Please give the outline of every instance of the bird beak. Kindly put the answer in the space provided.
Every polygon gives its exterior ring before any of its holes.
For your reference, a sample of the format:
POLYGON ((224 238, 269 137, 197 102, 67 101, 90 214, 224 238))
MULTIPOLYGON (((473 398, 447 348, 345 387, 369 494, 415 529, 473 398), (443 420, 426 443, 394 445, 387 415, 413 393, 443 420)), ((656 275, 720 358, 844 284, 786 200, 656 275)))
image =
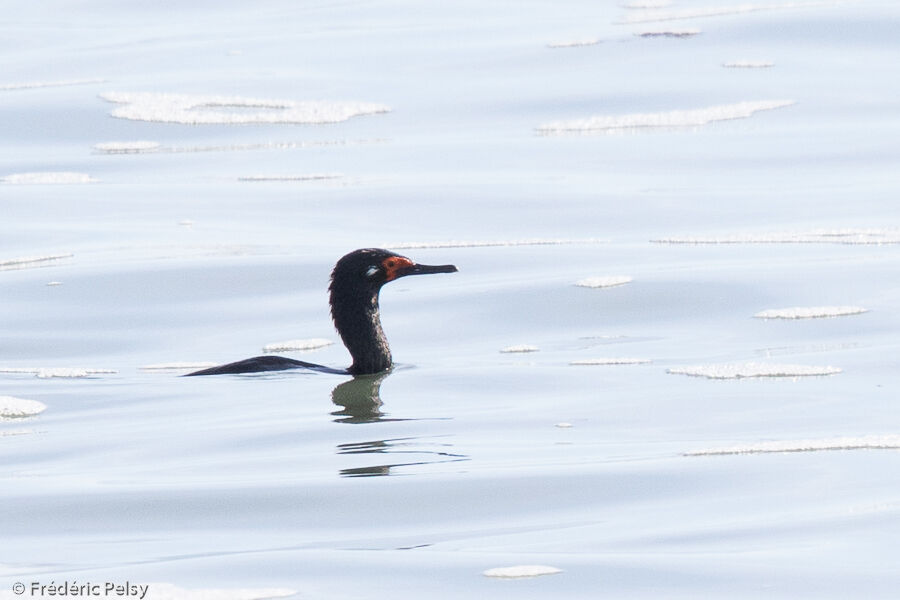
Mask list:
POLYGON ((415 275, 441 273, 453 273, 459 271, 455 265, 431 265, 415 264, 400 267, 396 271, 396 277, 401 277, 409 275, 415 275))

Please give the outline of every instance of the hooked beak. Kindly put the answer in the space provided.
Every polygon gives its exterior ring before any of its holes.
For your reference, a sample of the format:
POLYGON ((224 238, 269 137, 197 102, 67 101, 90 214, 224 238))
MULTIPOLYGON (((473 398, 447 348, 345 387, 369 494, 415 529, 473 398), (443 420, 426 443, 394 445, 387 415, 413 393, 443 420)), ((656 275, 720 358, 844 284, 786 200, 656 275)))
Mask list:
POLYGON ((396 278, 412 275, 430 274, 439 273, 453 273, 459 271, 455 265, 426 265, 412 263, 414 264, 402 266, 396 269, 395 274, 396 278))

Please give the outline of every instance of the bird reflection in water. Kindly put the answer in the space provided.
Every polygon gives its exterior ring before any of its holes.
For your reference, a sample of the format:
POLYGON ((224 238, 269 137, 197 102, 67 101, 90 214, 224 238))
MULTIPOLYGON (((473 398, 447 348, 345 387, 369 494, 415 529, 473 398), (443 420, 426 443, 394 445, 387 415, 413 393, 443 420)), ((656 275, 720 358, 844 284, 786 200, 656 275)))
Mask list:
POLYGON ((331 413, 334 416, 339 417, 334 422, 343 423, 370 423, 391 420, 403 420, 386 418, 381 410, 380 387, 382 382, 391 371, 385 371, 374 375, 357 376, 336 386, 332 392, 332 402, 342 409, 331 413))
POLYGON ((337 448, 339 454, 365 454, 369 453, 384 454, 405 454, 427 456, 429 460, 420 460, 363 467, 342 469, 340 475, 346 477, 364 477, 392 475, 393 468, 462 461, 470 460, 468 456, 449 452, 453 444, 432 442, 430 447, 445 448, 447 450, 425 450, 422 445, 423 437, 409 437, 356 443, 341 444, 337 448))
MULTIPOLYGON (((423 437, 398 438, 341 444, 337 446, 337 453, 343 455, 374 454, 408 454, 422 456, 427 456, 428 460, 420 460, 363 467, 342 469, 339 474, 344 477, 364 477, 392 475, 393 468, 469 460, 468 456, 449 452, 453 444, 430 442, 430 450, 423 447, 422 440, 428 439, 423 437)), ((387 371, 376 375, 358 376, 335 387, 332 393, 333 404, 342 408, 331 413, 337 423, 361 424, 382 422, 415 420, 417 419, 390 418, 381 410, 383 403, 380 397, 380 387, 382 382, 391 372, 387 371)))

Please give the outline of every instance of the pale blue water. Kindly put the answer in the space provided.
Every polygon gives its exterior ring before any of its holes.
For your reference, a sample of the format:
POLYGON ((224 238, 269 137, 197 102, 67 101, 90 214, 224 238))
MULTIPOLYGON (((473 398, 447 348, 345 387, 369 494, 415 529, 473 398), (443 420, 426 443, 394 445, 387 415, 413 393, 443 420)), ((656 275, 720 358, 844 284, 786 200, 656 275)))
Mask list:
MULTIPOLYGON (((734 13, 723 16, 623 24, 642 12, 612 3, 188 3, 41 2, 10 8, 0 25, 0 207, 0 261, 63 253, 72 257, 0 271, 0 392, 47 405, 37 417, 0 421, 0 598, 39 597, 12 593, 14 582, 133 582, 177 585, 176 597, 266 597, 263 588, 290 590, 299 598, 504 598, 893 597, 900 582, 895 566, 900 522, 897 374, 900 291, 897 60, 900 11, 894 2, 862 1, 734 13), (265 343, 327 337, 336 344, 294 357, 335 366, 350 362, 330 323, 325 289, 334 260, 355 247, 452 242, 519 242, 537 239, 554 244, 407 248, 401 251, 421 263, 455 263, 460 273, 394 282, 382 292, 382 316, 398 367, 379 384, 308 372, 188 379, 140 367, 171 362, 225 362, 260 354, 265 343), (111 118, 107 92, 151 92, 386 104, 392 111, 330 124, 187 125, 111 118), (700 126, 547 136, 536 129, 552 121, 700 109, 769 100, 794 100, 795 105, 700 126), (723 380, 668 374, 669 367, 747 363, 840 367, 837 375, 723 380), (763 309, 848 305, 867 308, 863 315, 793 321, 753 319, 763 309), (889 244, 788 243, 800 233, 823 231, 839 242, 845 229, 872 230, 889 244), (486 568, 536 564, 558 567, 563 573, 509 582, 483 577, 486 568), (98 181, 84 184, 17 184, 11 175, 75 171, 98 181), (11 369, 64 367, 116 370, 86 378, 41 378, 11 369), (667 244, 654 239, 763 235, 781 243, 667 244), (756 445, 774 441, 795 452, 688 456, 695 451, 756 445), (156 152, 106 154, 96 143, 158 142, 156 152), (598 290, 577 286, 581 278, 631 276, 632 283, 598 290), (645 364, 573 367, 573 360, 639 357, 645 364), (701 30, 691 38, 639 37, 633 34, 657 28, 701 30), (247 181, 240 178, 340 174, 324 180, 247 181), (804 451, 811 444, 844 449, 878 439, 890 448, 804 451), (723 68, 739 60, 772 61, 770 68, 723 68), (596 45, 550 49, 549 44, 590 38, 596 45), (535 345, 537 353, 500 353, 515 345, 535 345)), ((746 2, 684 2, 664 11, 746 6, 746 2)))

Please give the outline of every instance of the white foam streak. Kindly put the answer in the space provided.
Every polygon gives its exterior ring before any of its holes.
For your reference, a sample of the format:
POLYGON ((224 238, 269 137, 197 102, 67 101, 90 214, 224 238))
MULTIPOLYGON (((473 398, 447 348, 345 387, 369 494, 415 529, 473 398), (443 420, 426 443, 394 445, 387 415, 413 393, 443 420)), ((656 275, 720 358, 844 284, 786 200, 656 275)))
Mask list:
POLYGON ((77 80, 42 81, 26 82, 0 85, 0 91, 9 91, 41 88, 58 87, 92 84, 103 83, 107 80, 101 79, 76 79, 77 80))
POLYGON ((146 153, 159 151, 161 146, 158 142, 150 141, 133 141, 129 142, 109 142, 97 143, 92 147, 97 151, 108 154, 125 154, 146 153))
POLYGON ((516 566, 492 568, 484 571, 483 575, 488 577, 501 578, 527 578, 562 573, 561 569, 555 567, 542 565, 518 565, 516 566))
POLYGON ((796 102, 789 100, 773 100, 769 101, 757 101, 715 106, 700 109, 671 111, 654 113, 640 113, 624 115, 599 115, 581 119, 549 122, 538 127, 538 132, 546 134, 654 128, 676 128, 697 127, 720 121, 747 118, 760 111, 772 110, 793 105, 796 102))
MULTIPOLYGON (((35 431, 31 429, 17 429, 13 430, 9 429, 0 429, 0 437, 8 437, 26 435, 30 435, 35 433, 35 431)), ((0 599, 4 599, 12 597, 18 597, 14 596, 3 595, 7 592, 0 590, 0 599)))
POLYGON ((604 277, 592 277, 581 279, 574 284, 579 287, 594 288, 603 288, 614 287, 626 284, 632 282, 633 278, 629 276, 608 276, 604 277))
POLYGON ((696 29, 670 29, 658 29, 644 30, 636 32, 635 35, 641 37, 658 37, 681 38, 693 37, 700 34, 702 30, 696 29))
POLYGON ((332 345, 334 342, 328 339, 320 338, 313 338, 309 339, 301 339, 270 343, 263 347, 263 352, 268 353, 290 351, 308 351, 332 345))
POLYGON ((821 306, 817 307, 797 307, 777 309, 770 309, 759 312, 754 315, 755 318, 766 319, 795 319, 828 318, 860 314, 867 312, 867 309, 856 306, 821 306))
POLYGON ((779 232, 755 234, 736 234, 720 236, 677 236, 650 240, 654 243, 675 244, 730 244, 753 243, 765 244, 776 243, 822 243, 860 245, 871 245, 894 244, 900 243, 900 230, 894 229, 848 229, 820 229, 804 232, 779 232))
POLYGON ((607 241, 594 238, 578 239, 550 239, 536 238, 534 239, 485 241, 455 241, 433 242, 412 242, 389 244, 383 244, 383 247, 398 250, 421 249, 454 248, 497 247, 516 246, 564 245, 591 244, 598 244, 607 243, 607 241))
POLYGON ((214 145, 204 146, 163 146, 157 142, 149 141, 121 142, 104 142, 94 145, 94 151, 106 154, 139 154, 162 153, 192 153, 215 152, 253 151, 262 150, 284 150, 314 147, 347 146, 377 144, 384 143, 385 139, 360 139, 356 140, 315 140, 302 142, 292 141, 280 141, 245 144, 214 145))
POLYGON ((1 183, 13 185, 49 185, 72 184, 81 184, 94 183, 100 181, 87 174, 74 172, 25 172, 27 173, 10 174, 0 179, 1 183))
POLYGON ((46 405, 37 401, 18 398, 10 396, 0 396, 0 420, 23 418, 39 414, 46 409, 46 405))
POLYGON ((35 267, 46 266, 46 263, 51 263, 63 259, 72 257, 74 255, 68 254, 58 254, 42 256, 24 257, 8 259, 0 259, 0 271, 7 270, 21 269, 35 267))
POLYGON ((336 173, 313 173, 311 174, 285 175, 262 175, 238 177, 238 181, 245 182, 296 182, 315 181, 341 179, 344 174, 336 173))
POLYGON ((36 374, 38 378, 84 378, 100 374, 116 374, 117 370, 100 369, 64 368, 41 368, 36 374))
POLYGON ((226 96, 150 93, 133 93, 109 92, 100 95, 105 100, 122 105, 111 112, 112 116, 130 120, 187 124, 321 124, 343 122, 355 116, 389 112, 390 108, 384 105, 358 102, 339 102, 275 100, 226 96))
POLYGON ((741 60, 739 61, 734 61, 723 63, 722 67, 729 68, 743 68, 747 69, 762 68, 769 68, 774 66, 774 62, 768 61, 761 61, 741 60))
POLYGON ((547 47, 552 49, 582 47, 600 44, 602 40, 598 38, 589 38, 587 39, 553 42, 547 44, 547 47))
POLYGON ((699 8, 669 9, 658 9, 654 7, 631 13, 622 21, 627 24, 701 18, 736 15, 762 11, 817 7, 834 5, 838 2, 788 2, 777 4, 742 4, 730 6, 716 6, 699 8))
POLYGON ((591 359, 576 360, 569 363, 574 366, 604 366, 627 365, 650 364, 652 361, 648 359, 638 358, 595 358, 591 359))
POLYGON ((900 435, 869 435, 856 437, 840 437, 817 439, 777 441, 771 441, 717 448, 700 449, 683 453, 686 456, 698 456, 798 452, 830 451, 841 450, 869 450, 900 449, 900 435))
POLYGON ((101 374, 116 374, 117 370, 61 367, 46 368, 42 367, 19 367, 5 368, 0 368, 0 373, 11 374, 31 374, 35 375, 39 378, 84 378, 101 374))
POLYGON ((524 345, 515 345, 506 347, 500 350, 501 353, 529 353, 538 352, 539 348, 536 346, 523 344, 524 345))
POLYGON ((711 364, 669 368, 668 373, 715 379, 770 378, 789 378, 833 375, 843 372, 840 368, 829 366, 817 366, 790 364, 779 364, 747 362, 748 363, 724 364, 711 364))

